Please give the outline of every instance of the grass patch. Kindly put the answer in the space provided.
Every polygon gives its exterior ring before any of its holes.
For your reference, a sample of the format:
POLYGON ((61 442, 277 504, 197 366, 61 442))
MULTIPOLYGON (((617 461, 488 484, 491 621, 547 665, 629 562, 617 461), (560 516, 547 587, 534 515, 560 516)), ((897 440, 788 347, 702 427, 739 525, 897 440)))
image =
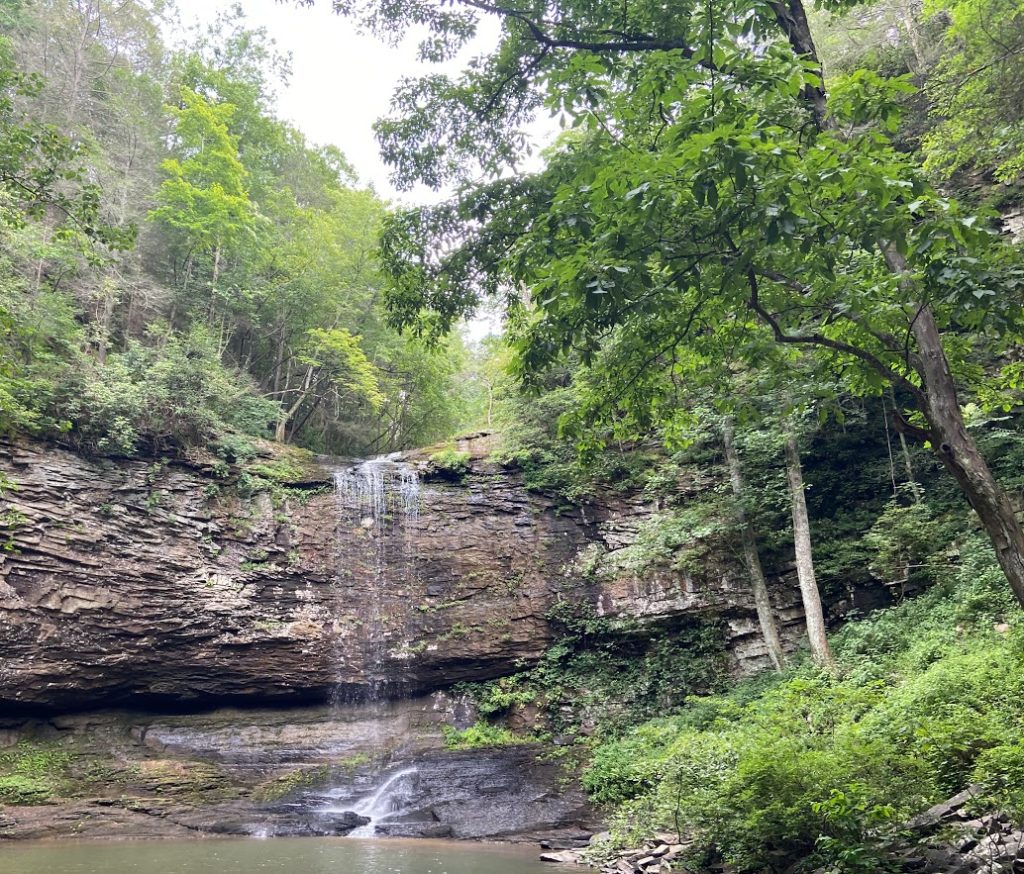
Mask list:
POLYGON ((532 738, 514 733, 506 727, 495 725, 482 721, 478 722, 466 729, 461 730, 449 725, 442 726, 446 746, 450 749, 459 750, 520 745, 535 742, 532 738))

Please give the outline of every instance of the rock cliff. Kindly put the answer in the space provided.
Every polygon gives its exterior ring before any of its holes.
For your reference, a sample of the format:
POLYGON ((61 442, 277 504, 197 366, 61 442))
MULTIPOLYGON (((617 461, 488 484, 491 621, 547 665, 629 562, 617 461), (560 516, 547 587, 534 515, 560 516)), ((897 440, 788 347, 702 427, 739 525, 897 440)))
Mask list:
MULTIPOLYGON (((709 563, 699 577, 671 570, 628 572, 607 559, 628 546, 651 507, 620 494, 584 507, 527 491, 517 473, 489 460, 490 442, 482 437, 459 445, 471 458, 463 477, 434 476, 426 453, 405 456, 423 475, 416 515, 375 528, 336 496, 331 465, 307 465, 300 478, 245 497, 240 481, 199 465, 92 459, 38 444, 0 444, 0 469, 15 486, 4 495, 12 524, 0 559, 0 699, 9 709, 58 711, 116 705, 189 707, 225 703, 290 704, 354 698, 385 680, 401 696, 505 674, 537 659, 552 639, 547 613, 558 598, 588 601, 598 613, 635 616, 649 621, 714 612, 726 618, 736 660, 755 665, 764 657, 743 576, 727 555, 709 563), (593 571, 595 553, 603 570, 593 571)), ((794 640, 802 618, 796 589, 786 568, 771 581, 779 614, 794 640)))
MULTIPOLYGON (((460 442, 457 468, 448 470, 427 452, 407 453, 391 468, 283 457, 277 449, 244 465, 91 459, 36 443, 0 443, 0 471, 9 483, 0 515, 8 524, 0 565, 0 790, 0 839, 70 835, 343 834, 366 820, 354 811, 400 774, 401 809, 385 826, 390 834, 464 837, 559 836, 572 842, 586 836, 590 812, 559 767, 527 745, 460 751, 446 749, 446 726, 468 727, 476 718, 469 705, 445 693, 454 683, 509 675, 540 659, 557 633, 551 608, 567 601, 597 615, 631 617, 633 630, 716 618, 737 671, 759 666, 766 660, 743 574, 728 549, 711 550, 697 571, 634 562, 630 551, 655 508, 637 496, 613 491, 583 506, 527 490, 519 473, 491 460, 492 442, 485 436, 460 442)), ((772 573, 770 585, 788 645, 800 636, 802 613, 790 567, 772 573)), ((698 471, 677 483, 681 500, 709 486, 698 471)))

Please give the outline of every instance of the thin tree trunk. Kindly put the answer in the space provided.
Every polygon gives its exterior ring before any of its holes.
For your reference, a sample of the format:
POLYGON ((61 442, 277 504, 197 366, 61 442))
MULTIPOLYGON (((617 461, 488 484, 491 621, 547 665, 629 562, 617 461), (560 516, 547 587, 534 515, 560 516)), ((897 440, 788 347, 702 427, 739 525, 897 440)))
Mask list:
POLYGON ((791 499, 797 572, 804 609, 811 652, 815 661, 822 665, 833 665, 833 659, 827 638, 822 606, 814 569, 809 520, 806 504, 801 462, 795 436, 792 432, 786 434, 785 445, 786 468, 791 499))
POLYGON ((213 249, 214 260, 212 272, 212 279, 210 287, 210 296, 208 316, 208 320, 212 322, 216 311, 217 299, 217 284, 220 273, 220 268, 221 250, 219 244, 213 249))
MULTIPOLYGON (((912 494, 915 503, 920 503, 922 499, 922 494, 921 487, 916 478, 905 434, 903 429, 896 427, 896 431, 900 444, 902 456, 907 477, 907 482, 912 494)), ((891 385, 889 391, 894 412, 896 408, 895 394, 894 390, 891 385)))
POLYGON ((895 9, 899 15, 910 44, 916 63, 913 72, 917 73, 927 67, 927 60, 922 49, 918 27, 911 7, 903 2, 898 2, 895 9))
POLYGON ((287 426, 289 422, 298 411, 311 390, 318 384, 319 379, 313 380, 313 367, 309 367, 304 378, 302 388, 298 390, 298 397, 294 404, 285 412, 281 415, 275 429, 275 441, 281 443, 287 442, 287 426))
POLYGON ((881 399, 882 407, 882 417, 887 446, 887 451, 889 463, 890 477, 894 498, 898 493, 898 487, 895 469, 895 463, 892 446, 889 424, 889 419, 884 397, 881 399))
POLYGON ((279 392, 281 385, 281 370, 284 362, 285 352, 285 331, 283 326, 279 327, 278 340, 276 347, 272 386, 272 390, 275 394, 279 392))
POLYGON ((785 654, 779 635, 753 530, 743 506, 745 489, 740 460, 734 445, 734 426, 730 417, 723 425, 723 443, 733 495, 736 501, 736 514, 739 525, 744 556, 750 580, 750 584, 761 631, 771 660, 776 670, 782 670, 785 665, 785 654))

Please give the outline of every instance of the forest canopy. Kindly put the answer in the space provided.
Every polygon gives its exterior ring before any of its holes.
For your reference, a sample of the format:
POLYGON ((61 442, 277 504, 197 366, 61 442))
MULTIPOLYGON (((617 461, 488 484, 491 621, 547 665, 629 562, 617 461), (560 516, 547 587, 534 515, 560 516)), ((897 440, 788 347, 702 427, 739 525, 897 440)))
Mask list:
POLYGON ((328 453, 367 454, 429 443, 453 431, 468 415, 457 377, 467 364, 466 351, 457 333, 431 347, 386 325, 376 245, 389 206, 357 176, 336 146, 318 146, 274 114, 275 93, 289 82, 289 58, 278 51, 271 33, 247 26, 240 4, 176 48, 166 44, 162 24, 174 6, 163 2, 3 1, 0 53, 0 429, 51 438, 86 451, 120 454, 190 451, 234 434, 276 438, 328 453))

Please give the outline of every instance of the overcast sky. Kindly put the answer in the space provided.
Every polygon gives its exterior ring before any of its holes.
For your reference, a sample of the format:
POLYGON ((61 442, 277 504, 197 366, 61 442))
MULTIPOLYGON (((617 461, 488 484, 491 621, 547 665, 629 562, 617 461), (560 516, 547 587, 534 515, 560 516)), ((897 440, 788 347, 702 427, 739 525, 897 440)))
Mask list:
MULTIPOLYGON (((295 8, 293 3, 278 4, 272 0, 245 0, 242 4, 251 26, 264 26, 274 36, 280 49, 293 55, 293 74, 290 86, 279 95, 277 115, 293 123, 317 144, 333 144, 341 148, 364 181, 371 183, 378 192, 389 198, 400 198, 388 182, 388 171, 380 160, 372 129, 373 122, 387 111, 392 91, 401 77, 440 69, 435 65, 420 65, 415 60, 416 47, 414 39, 392 49, 371 36, 357 34, 353 22, 331 13, 329 0, 321 0, 312 8, 295 8)), ((212 21, 219 11, 229 8, 234 0, 177 0, 183 24, 212 21)), ((449 69, 458 69, 465 57, 478 53, 496 39, 497 31, 493 26, 449 69)), ((399 196, 402 201, 433 199, 430 193, 423 190, 399 196)))

